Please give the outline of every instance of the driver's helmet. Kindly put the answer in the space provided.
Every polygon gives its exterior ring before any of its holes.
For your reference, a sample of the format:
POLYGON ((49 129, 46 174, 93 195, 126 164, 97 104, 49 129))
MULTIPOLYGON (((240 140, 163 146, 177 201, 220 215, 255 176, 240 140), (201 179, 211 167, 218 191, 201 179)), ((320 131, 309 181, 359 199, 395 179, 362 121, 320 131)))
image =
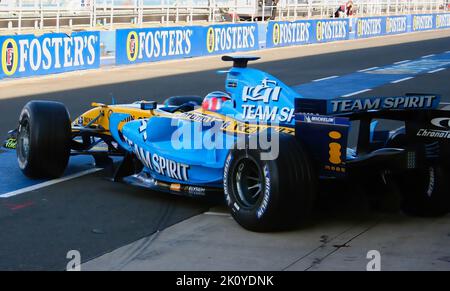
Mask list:
POLYGON ((224 92, 218 91, 214 91, 205 96, 205 97, 202 103, 202 109, 204 110, 213 111, 217 111, 221 109, 224 101, 231 100, 231 96, 228 94, 224 92))

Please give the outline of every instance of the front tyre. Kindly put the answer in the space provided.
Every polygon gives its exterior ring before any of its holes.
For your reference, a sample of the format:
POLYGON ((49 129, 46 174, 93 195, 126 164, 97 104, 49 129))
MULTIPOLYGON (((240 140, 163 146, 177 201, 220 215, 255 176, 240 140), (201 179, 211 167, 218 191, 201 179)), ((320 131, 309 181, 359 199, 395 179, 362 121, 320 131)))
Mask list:
POLYGON ((70 120, 68 112, 64 105, 58 102, 44 101, 31 101, 25 105, 20 114, 16 150, 18 163, 20 168, 25 175, 31 178, 56 178, 61 176, 65 171, 70 155, 71 129, 70 120))
POLYGON ((224 169, 224 189, 226 201, 235 220, 246 229, 260 232, 282 230, 304 222, 309 218, 313 205, 316 193, 316 185, 314 172, 309 159, 305 151, 297 141, 294 136, 281 134, 279 142, 279 154, 276 159, 268 160, 261 160, 262 149, 232 149, 227 157, 224 169))

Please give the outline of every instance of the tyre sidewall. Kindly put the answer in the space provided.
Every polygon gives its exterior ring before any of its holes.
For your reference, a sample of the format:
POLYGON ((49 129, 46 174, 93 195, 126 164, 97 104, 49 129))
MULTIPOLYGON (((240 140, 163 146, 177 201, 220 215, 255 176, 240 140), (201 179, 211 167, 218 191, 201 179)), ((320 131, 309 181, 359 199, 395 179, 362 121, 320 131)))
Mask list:
MULTIPOLYGON (((29 165, 34 165, 33 156, 34 147, 31 145, 34 134, 32 134, 33 130, 32 129, 32 122, 29 109, 26 105, 21 112, 19 119, 19 133, 22 126, 25 122, 28 123, 29 135, 29 136, 28 159, 21 160, 18 155, 18 159, 19 168, 23 171, 27 172, 30 167, 29 165)), ((19 138, 17 146, 17 151, 22 146, 22 142, 19 138)))
POLYGON ((406 213, 418 216, 438 216, 446 214, 450 209, 450 189, 448 180, 448 176, 449 171, 440 166, 430 166, 427 168, 417 172, 409 176, 405 175, 399 179, 402 196, 402 208, 406 213))
POLYGON ((226 203, 231 210, 232 215, 236 221, 246 228, 250 228, 256 230, 260 230, 254 226, 263 225, 267 228, 275 227, 276 223, 273 218, 279 209, 279 196, 273 194, 278 193, 279 186, 278 171, 275 163, 270 160, 261 161, 260 156, 260 152, 256 150, 236 150, 229 153, 226 160, 224 170, 224 190, 226 203), (251 159, 258 166, 258 170, 262 179, 262 192, 256 204, 252 207, 245 207, 236 196, 237 191, 233 176, 236 172, 238 165, 244 159, 251 159))

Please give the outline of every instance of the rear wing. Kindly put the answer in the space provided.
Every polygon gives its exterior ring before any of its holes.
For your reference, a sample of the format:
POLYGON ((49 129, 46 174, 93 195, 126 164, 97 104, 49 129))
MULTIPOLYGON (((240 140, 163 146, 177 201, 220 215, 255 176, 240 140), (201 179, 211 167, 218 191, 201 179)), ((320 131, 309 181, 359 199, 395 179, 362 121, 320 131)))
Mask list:
POLYGON ((295 112, 310 113, 324 115, 350 115, 357 113, 373 111, 394 110, 410 110, 431 109, 435 109, 440 105, 441 96, 436 94, 406 94, 405 96, 363 97, 343 97, 326 99, 304 98, 298 98, 295 102, 295 112))
MULTIPOLYGON (((372 167, 407 169, 421 167, 434 163, 445 163, 450 166, 450 111, 436 109, 439 105, 440 96, 436 95, 413 94, 399 97, 380 97, 379 104, 397 104, 395 109, 390 106, 367 110, 354 110, 350 112, 340 112, 335 115, 321 115, 328 112, 328 106, 332 100, 300 100, 296 99, 295 135, 307 148, 316 162, 320 176, 324 177, 337 178, 345 177, 349 169, 358 167, 362 165, 372 167), (402 131, 406 139, 406 144, 399 148, 389 148, 386 142, 392 134, 388 131, 375 131, 378 118, 405 122, 405 127, 402 131), (348 149, 348 140, 351 124, 354 120, 359 121, 359 128, 357 136, 357 145, 355 149, 348 149), (408 97, 417 97, 412 100, 408 97)), ((376 100, 371 98, 354 98, 352 102, 356 100, 376 100)))

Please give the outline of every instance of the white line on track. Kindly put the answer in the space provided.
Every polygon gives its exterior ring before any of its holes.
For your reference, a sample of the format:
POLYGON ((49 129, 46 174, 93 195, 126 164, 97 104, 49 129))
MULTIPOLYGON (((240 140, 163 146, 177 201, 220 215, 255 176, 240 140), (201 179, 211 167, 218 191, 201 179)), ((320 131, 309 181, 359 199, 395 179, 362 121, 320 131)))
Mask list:
POLYGON ((0 198, 7 198, 25 193, 53 185, 59 183, 80 177, 86 175, 102 170, 102 168, 94 168, 83 171, 64 177, 44 182, 34 185, 13 191, 3 194, 0 195, 0 198))
POLYGON ((420 57, 423 58, 427 58, 435 56, 435 54, 429 54, 431 55, 427 55, 420 57))
POLYGON ((447 68, 438 68, 440 69, 436 69, 428 72, 430 74, 445 70, 447 68))
POLYGON ((343 97, 348 97, 359 94, 370 91, 371 90, 373 89, 368 88, 370 89, 366 89, 354 92, 344 95, 340 96, 343 97))
POLYGON ((372 70, 379 68, 380 67, 369 67, 371 68, 361 69, 363 70, 359 70, 356 72, 364 72, 372 70))
POLYGON ((333 76, 331 76, 327 77, 314 80, 311 82, 317 82, 325 80, 334 79, 332 78, 336 78, 339 76, 335 75, 333 76))
POLYGON ((230 214, 225 212, 213 212, 209 211, 202 214, 208 215, 219 216, 230 216, 230 214))
POLYGON ((390 82, 393 84, 399 83, 407 80, 413 79, 415 77, 408 77, 400 79, 390 82))
POLYGON ((409 60, 402 60, 404 61, 400 61, 393 63, 396 64, 401 64, 411 61, 409 60))

